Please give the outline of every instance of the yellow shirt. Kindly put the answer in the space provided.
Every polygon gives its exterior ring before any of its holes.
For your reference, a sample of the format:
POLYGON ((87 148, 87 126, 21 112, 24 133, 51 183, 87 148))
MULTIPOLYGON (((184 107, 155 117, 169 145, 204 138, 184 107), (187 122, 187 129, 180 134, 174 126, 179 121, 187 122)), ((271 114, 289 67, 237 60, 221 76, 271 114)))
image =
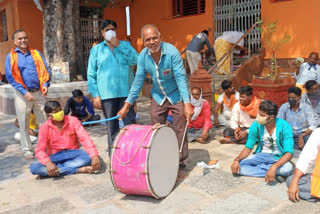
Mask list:
POLYGON ((29 128, 33 130, 38 129, 38 126, 35 115, 32 113, 30 115, 29 124, 29 128))

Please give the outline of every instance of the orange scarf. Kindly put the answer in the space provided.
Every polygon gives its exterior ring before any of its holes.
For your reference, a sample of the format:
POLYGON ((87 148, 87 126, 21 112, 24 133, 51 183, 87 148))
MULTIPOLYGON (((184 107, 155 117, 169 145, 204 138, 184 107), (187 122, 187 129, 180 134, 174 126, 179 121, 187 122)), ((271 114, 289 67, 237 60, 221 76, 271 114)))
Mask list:
MULTIPOLYGON (((43 84, 49 81, 49 73, 47 69, 46 68, 41 56, 37 50, 35 49, 29 49, 30 52, 35 64, 36 68, 36 69, 40 83, 40 88, 43 93, 43 84)), ((11 51, 10 55, 11 61, 11 69, 12 75, 15 81, 20 84, 24 86, 27 90, 27 88, 21 76, 21 73, 18 67, 18 54, 19 53, 15 52, 15 48, 11 51)))
POLYGON ((233 106, 237 101, 235 97, 235 94, 231 94, 229 102, 228 99, 225 93, 224 92, 223 98, 223 102, 225 106, 230 108, 231 111, 233 107, 233 106))
POLYGON ((253 96, 249 105, 248 106, 244 106, 240 104, 241 111, 242 110, 248 112, 249 116, 253 118, 254 117, 256 117, 259 109, 259 106, 261 102, 261 100, 257 98, 254 96, 253 96))

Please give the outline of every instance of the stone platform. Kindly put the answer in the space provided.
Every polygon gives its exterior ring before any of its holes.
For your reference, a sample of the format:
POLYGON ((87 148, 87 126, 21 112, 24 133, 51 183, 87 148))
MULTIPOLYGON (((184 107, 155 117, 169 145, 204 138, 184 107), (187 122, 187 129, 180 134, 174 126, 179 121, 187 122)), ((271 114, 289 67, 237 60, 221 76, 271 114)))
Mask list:
MULTIPOLYGON (((177 184, 172 192, 168 197, 158 200, 151 197, 130 195, 125 195, 114 191, 106 164, 108 160, 106 151, 107 147, 107 131, 105 126, 88 127, 87 130, 95 143, 104 162, 103 167, 99 174, 90 175, 86 174, 79 174, 58 178, 50 178, 38 180, 29 172, 28 167, 31 162, 24 160, 20 147, 12 138, 14 132, 18 131, 14 126, 14 116, 1 114, 0 119, 0 213, 13 214, 37 213, 42 214, 48 213, 53 214, 69 213, 98 214, 125 214, 174 213, 233 214, 243 213, 248 214, 254 214, 258 213, 265 214, 307 214, 320 214, 320 204, 301 201, 295 205, 287 199, 287 188, 284 183, 273 186, 265 185, 264 178, 233 177, 230 171, 230 166, 233 160, 243 148, 243 145, 220 145, 217 140, 221 135, 222 129, 217 129, 212 133, 208 144, 189 143, 188 175, 185 180, 177 184), (207 161, 211 159, 218 159, 221 165, 221 169, 205 170, 201 169, 196 166, 197 161, 207 161)), ((138 111, 141 115, 140 124, 150 124, 149 108, 150 100, 145 98, 140 98, 138 102, 138 111)), ((295 161, 298 154, 295 154, 295 161)))

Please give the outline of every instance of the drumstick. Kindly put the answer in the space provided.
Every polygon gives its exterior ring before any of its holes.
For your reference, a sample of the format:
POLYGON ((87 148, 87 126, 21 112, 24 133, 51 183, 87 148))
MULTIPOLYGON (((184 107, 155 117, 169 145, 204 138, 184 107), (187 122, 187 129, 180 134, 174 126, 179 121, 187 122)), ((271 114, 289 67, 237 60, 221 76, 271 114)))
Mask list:
POLYGON ((184 144, 184 141, 187 129, 188 125, 188 121, 187 121, 183 136, 182 141, 180 147, 180 151, 179 151, 181 154, 182 150, 184 144))
POLYGON ((82 125, 86 125, 91 124, 104 122, 116 119, 120 117, 120 115, 117 115, 117 116, 109 118, 98 120, 94 121, 82 122, 82 125))

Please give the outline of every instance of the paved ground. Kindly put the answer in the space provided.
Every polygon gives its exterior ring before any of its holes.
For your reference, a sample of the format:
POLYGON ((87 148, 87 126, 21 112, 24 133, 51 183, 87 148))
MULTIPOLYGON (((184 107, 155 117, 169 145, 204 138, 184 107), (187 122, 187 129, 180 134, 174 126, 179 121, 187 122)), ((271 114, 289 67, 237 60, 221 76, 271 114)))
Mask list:
MULTIPOLYGON (((93 175, 79 174, 56 179, 51 178, 38 180, 28 171, 28 165, 33 161, 25 161, 19 147, 14 141, 12 137, 17 130, 13 125, 14 117, 7 115, 0 115, 0 213, 92 213, 96 214, 113 213, 117 214, 134 213, 229 213, 320 213, 320 203, 316 204, 302 201, 296 204, 287 201, 286 184, 278 184, 274 186, 266 185, 263 179, 240 177, 233 177, 230 172, 230 166, 235 156, 242 150, 243 146, 235 145, 220 145, 216 139, 220 136, 221 129, 212 134, 210 143, 204 145, 193 143, 189 144, 188 177, 182 183, 178 184, 170 195, 165 199, 157 200, 150 197, 125 195, 114 191, 108 171, 105 166, 101 173, 93 175), (221 164, 221 169, 205 170, 201 169, 196 166, 197 161, 207 161, 211 159, 219 159, 221 164)), ((106 127, 100 126, 87 128, 104 161, 107 161, 106 148, 106 127)), ((141 116, 140 124, 150 124, 149 111, 150 102, 146 99, 140 99, 138 109, 141 116)))

